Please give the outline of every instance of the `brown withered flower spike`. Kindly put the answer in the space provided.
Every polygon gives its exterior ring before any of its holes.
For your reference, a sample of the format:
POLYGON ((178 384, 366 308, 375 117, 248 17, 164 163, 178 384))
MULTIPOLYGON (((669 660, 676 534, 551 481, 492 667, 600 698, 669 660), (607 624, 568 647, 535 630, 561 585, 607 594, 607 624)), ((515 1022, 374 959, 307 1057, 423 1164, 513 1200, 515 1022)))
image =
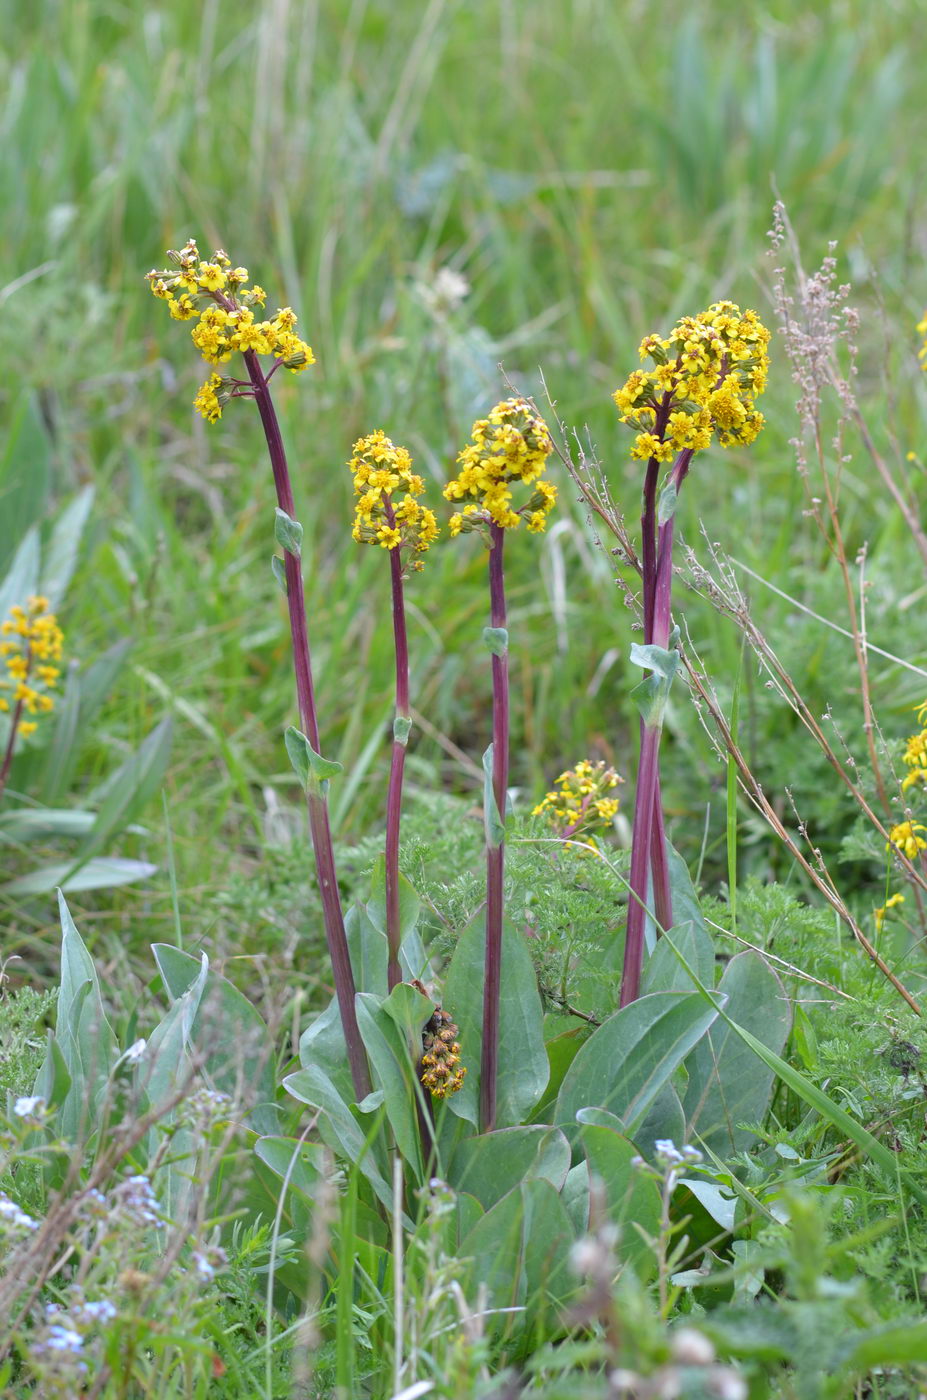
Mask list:
POLYGON ((442 1099, 458 1091, 462 1086, 467 1069, 460 1064, 460 1046, 457 1040, 458 1028, 450 1015, 439 1007, 425 1025, 422 1036, 424 1053, 419 1063, 420 1081, 433 1097, 442 1099))

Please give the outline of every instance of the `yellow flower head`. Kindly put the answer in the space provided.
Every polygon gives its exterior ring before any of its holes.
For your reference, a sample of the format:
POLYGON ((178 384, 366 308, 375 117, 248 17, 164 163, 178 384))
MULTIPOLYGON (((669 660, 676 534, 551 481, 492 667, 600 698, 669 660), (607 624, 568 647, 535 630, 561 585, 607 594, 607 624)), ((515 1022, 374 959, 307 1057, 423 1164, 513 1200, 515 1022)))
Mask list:
POLYGON ((908 738, 903 760, 909 770, 902 783, 902 790, 906 791, 911 787, 922 781, 927 785, 927 730, 922 730, 908 738))
MULTIPOLYGON (((409 549, 413 554, 425 554, 439 532, 434 512, 420 504, 418 498, 424 491, 424 479, 412 471, 412 458, 405 447, 395 445, 380 429, 354 443, 353 454, 348 464, 353 474, 356 499, 353 538, 359 542, 377 545, 389 550, 409 549)), ((414 559, 407 567, 413 572, 422 569, 421 560, 414 559)))
POLYGON ((919 334, 924 337, 924 342, 920 348, 918 353, 918 357, 921 362, 921 368, 927 372, 927 311, 925 311, 923 318, 917 324, 916 329, 919 334))
POLYGON ((894 908, 899 906, 905 902, 905 896, 900 893, 896 893, 887 899, 885 905, 874 909, 874 919, 877 932, 881 932, 886 917, 889 911, 894 908))
POLYGON ((8 618, 0 624, 0 664, 5 670, 5 675, 0 670, 0 711, 11 712, 19 733, 28 735, 35 731, 36 721, 22 717, 49 713, 54 707, 53 691, 59 679, 63 640, 63 635, 54 614, 49 611, 48 599, 39 595, 27 597, 26 606, 13 605, 8 618))
POLYGON ((890 849, 892 845, 903 853, 909 860, 914 860, 918 855, 920 851, 927 850, 927 840, 923 839, 922 833, 927 832, 927 827, 916 822, 906 821, 891 828, 886 849, 890 849))
POLYGON ((632 457, 666 463, 683 450, 704 450, 716 435, 721 446, 752 443, 765 423, 762 415, 755 410, 754 400, 765 388, 770 334, 752 310, 743 311, 733 302, 720 301, 695 317, 682 317, 667 339, 651 334, 639 346, 641 358, 653 360, 653 370, 635 369, 613 396, 622 421, 638 431, 632 457))
MULTIPOLYGON (((190 336, 206 363, 213 366, 228 362, 234 354, 273 355, 279 364, 297 374, 316 362, 311 347, 296 334, 296 316, 289 307, 279 310, 273 318, 257 321, 252 307, 263 305, 267 295, 259 285, 248 286, 248 269, 233 266, 225 251, 218 249, 210 260, 201 260, 195 241, 191 239, 182 249, 167 252, 173 266, 146 274, 154 297, 166 301, 171 317, 177 320, 195 320, 190 336)), ((197 394, 193 405, 208 422, 216 422, 229 398, 249 396, 250 391, 231 379, 224 380, 214 373, 197 394)))
POLYGON ((547 517, 556 500, 556 487, 542 479, 553 445, 547 425, 523 398, 512 398, 496 405, 485 418, 474 423, 470 442, 457 457, 458 475, 444 488, 445 499, 468 502, 463 511, 451 517, 450 531, 453 536, 493 523, 503 528, 516 528, 522 518, 526 518, 529 530, 539 532, 545 528, 547 517), (534 487, 528 498, 518 509, 513 508, 511 484, 520 483, 534 487))
POLYGON ((594 764, 587 760, 583 760, 557 778, 555 786, 533 810, 533 816, 545 816, 555 832, 561 839, 583 841, 588 845, 596 846, 593 834, 596 830, 610 829, 620 805, 615 791, 622 780, 615 770, 601 761, 594 764))

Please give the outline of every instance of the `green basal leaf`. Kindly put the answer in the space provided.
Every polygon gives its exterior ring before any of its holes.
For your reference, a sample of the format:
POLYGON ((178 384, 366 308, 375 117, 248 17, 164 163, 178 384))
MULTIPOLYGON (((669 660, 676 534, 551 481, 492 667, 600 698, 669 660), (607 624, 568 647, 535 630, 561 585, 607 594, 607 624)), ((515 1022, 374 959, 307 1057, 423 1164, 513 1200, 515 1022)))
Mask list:
POLYGON ((392 1015, 387 1011, 381 999, 369 993, 359 993, 356 999, 358 1023, 376 1087, 382 1094, 387 1118, 399 1151, 418 1185, 424 1185, 424 1166, 418 1118, 419 1102, 424 1107, 424 1094, 417 1082, 414 1070, 416 1060, 421 1051, 421 1028, 430 1015, 434 1005, 413 988, 400 985, 391 992, 392 1015), (410 1046, 411 1019, 418 1024, 418 1046, 410 1046))
POLYGON ((44 556, 39 592, 49 599, 50 608, 55 611, 65 596, 76 566, 82 536, 94 498, 94 488, 90 485, 83 487, 62 511, 55 522, 44 556))
POLYGON ((505 835, 505 827, 495 798, 493 784, 493 755, 494 745, 490 744, 484 753, 482 761, 484 773, 484 827, 487 846, 492 849, 496 849, 503 843, 505 835))
POLYGON ((509 636, 507 628, 484 627, 482 633, 483 639, 492 654, 498 657, 503 657, 507 654, 509 636))
POLYGON ((277 543, 285 550, 296 558, 300 558, 303 533, 303 526, 277 506, 275 513, 274 535, 277 543))
POLYGON ((729 961, 717 990, 726 996, 725 1018, 716 1023, 686 1061, 689 1083, 684 1102, 688 1136, 696 1135, 722 1157, 747 1150, 754 1141, 754 1135, 741 1124, 762 1121, 773 1087, 774 1073, 727 1024, 728 1017, 776 1053, 781 1052, 789 1036, 792 1021, 788 998, 780 979, 757 952, 743 951, 729 961))
MULTIPOLYGON (((212 1086, 247 1104, 273 1101, 276 1085, 274 1044, 262 1017, 239 989, 210 968, 191 1029, 191 1043, 202 1061, 202 1072, 212 1086)), ((171 998, 175 1000, 184 994, 200 975, 200 960, 170 945, 154 944, 152 950, 171 998)))
POLYGON ((343 765, 335 761, 325 759, 313 749, 305 735, 294 726, 289 726, 285 733, 285 744, 294 770, 304 788, 308 792, 312 790, 321 791, 322 784, 343 771, 343 765))
MULTIPOLYGON (((359 1123, 349 1105, 323 1070, 314 1065, 294 1072, 283 1080, 284 1088, 297 1099, 319 1110, 318 1133, 332 1150, 361 1170, 367 1178, 381 1203, 391 1212, 393 1207, 392 1186, 385 1173, 388 1160, 382 1141, 382 1131, 375 1122, 372 1126, 359 1123)), ((382 1101, 382 1090, 372 1097, 377 1109, 382 1101)), ((411 1228, 411 1223, 403 1216, 406 1228, 411 1228)))
POLYGON ((571 1156, 569 1142, 559 1130, 540 1124, 507 1128, 468 1138, 458 1145, 448 1170, 448 1181, 455 1191, 464 1191, 477 1199, 486 1211, 522 1181, 539 1178, 547 1179, 558 1192, 563 1188, 570 1168, 571 1156))
POLYGON ((317 1189, 326 1179, 326 1150, 322 1144, 271 1135, 260 1137, 254 1144, 254 1150, 259 1159, 278 1177, 289 1181, 289 1185, 310 1199, 314 1199, 317 1189))
POLYGON ((285 562, 281 557, 274 554, 271 559, 271 568, 275 579, 284 597, 288 597, 288 585, 286 577, 285 562))
POLYGON ((661 1203, 657 1182, 633 1163, 639 1151, 633 1142, 610 1126, 585 1122, 579 1130, 580 1140, 587 1159, 590 1177, 596 1178, 604 1188, 609 1217, 621 1227, 618 1250, 621 1258, 630 1261, 639 1275, 645 1278, 656 1271, 656 1254, 646 1238, 656 1239, 660 1229, 661 1203))
POLYGON ((157 871, 157 866, 141 861, 111 857, 97 857, 81 865, 74 873, 74 861, 59 862, 37 868, 0 886, 0 893, 11 895, 41 894, 59 888, 66 893, 117 887, 148 878, 157 871))
POLYGON ((169 715, 149 733, 134 752, 107 778, 93 795, 98 805, 97 817, 92 830, 80 851, 75 870, 90 856, 95 855, 111 836, 125 828, 161 788, 172 748, 173 720, 169 715))
POLYGON ((633 1136, 660 1090, 718 1015, 718 1005, 712 999, 707 1006, 699 993, 673 992, 641 997, 606 1020, 580 1049, 565 1077, 558 1097, 554 1119, 573 1141, 578 1137, 576 1113, 586 1107, 603 1107, 620 1119, 628 1136, 633 1136))
MULTIPOLYGON (((57 1008, 55 1038, 72 1084, 62 1105, 57 1127, 66 1141, 76 1142, 83 1131, 94 1127, 96 1107, 108 1081, 109 1073, 118 1053, 116 1038, 105 1014, 99 981, 93 961, 76 928, 63 895, 59 892, 58 900, 62 939, 60 986, 57 1008)), ((52 1065, 47 1072, 54 1078, 56 1071, 52 1065)))
MULTIPOLYGON (((543 1036, 543 1014, 534 964, 522 938, 507 922, 503 925, 497 1090, 497 1127, 502 1128, 524 1123, 545 1090, 550 1072, 543 1036)), ((453 1018, 460 1030, 461 1059, 468 1071, 462 1089, 446 1101, 450 1113, 477 1125, 478 1111, 485 952, 485 923, 481 914, 463 928, 446 975, 442 1006, 453 1018)))
POLYGON ((47 1031, 46 1046, 46 1055, 35 1082, 34 1094, 42 1098, 50 1109, 60 1108, 66 1100, 71 1087, 72 1081, 64 1055, 53 1031, 49 1027, 47 1031))

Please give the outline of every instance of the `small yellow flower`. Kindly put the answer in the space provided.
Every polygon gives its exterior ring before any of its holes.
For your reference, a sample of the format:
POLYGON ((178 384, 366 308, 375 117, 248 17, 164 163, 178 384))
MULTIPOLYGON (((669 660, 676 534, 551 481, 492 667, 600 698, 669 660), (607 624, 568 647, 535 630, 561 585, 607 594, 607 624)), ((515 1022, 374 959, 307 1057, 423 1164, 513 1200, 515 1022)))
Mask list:
POLYGON ((594 764, 588 760, 581 760, 574 767, 560 774, 553 788, 532 811, 533 816, 545 816, 557 835, 565 841, 574 840, 595 846, 592 834, 596 829, 610 829, 621 804, 616 796, 609 796, 622 781, 616 771, 601 761, 594 764))
POLYGON ((54 614, 49 611, 49 600, 40 594, 27 597, 26 607, 12 605, 10 616, 0 627, 3 634, 12 639, 0 644, 0 656, 5 667, 5 674, 0 673, 0 710, 7 713, 13 712, 13 723, 20 734, 27 736, 36 730, 36 722, 22 718, 23 714, 36 715, 50 712, 54 706, 54 696, 46 692, 56 686, 61 667, 51 664, 61 659, 64 637, 54 614))
MULTIPOLYGON (((353 475, 356 499, 353 538, 359 542, 374 544, 389 550, 407 549, 416 554, 425 553, 439 532, 434 513, 421 505, 417 498, 424 492, 424 479, 412 470, 412 458, 405 447, 395 445, 381 429, 356 441, 348 465, 353 475)), ((419 562, 407 563, 403 567, 409 571, 419 571, 422 566, 419 562)))
MULTIPOLYGON (((243 265, 234 267, 223 249, 216 250, 211 260, 201 260, 196 242, 191 239, 181 250, 169 250, 168 257, 173 266, 166 269, 154 269, 146 276, 153 294, 166 302, 173 319, 195 321, 190 336, 206 362, 215 366, 228 362, 234 354, 274 355, 284 368, 298 374, 316 362, 311 348, 296 332, 297 317, 290 307, 279 310, 273 320, 256 321, 253 306, 263 306, 267 294, 259 285, 247 286, 249 272, 243 265)), ((249 391, 236 387, 220 393, 218 376, 212 376, 198 393, 193 405, 208 422, 217 422, 225 403, 233 396, 243 396, 249 391)))
POLYGON ((496 405, 485 418, 474 423, 470 442, 457 457, 458 473, 443 490, 447 500, 469 500, 465 512, 473 517, 468 525, 454 522, 460 517, 452 517, 450 528, 452 535, 483 525, 494 524, 502 528, 516 528, 522 518, 527 518, 529 529, 536 533, 545 529, 547 516, 556 501, 556 490, 551 483, 541 480, 554 445, 547 426, 523 398, 511 398, 496 405), (511 504, 513 497, 511 486, 519 482, 533 487, 527 501, 516 510, 511 504))
POLYGON ((924 840, 921 834, 927 832, 927 827, 919 823, 906 821, 892 827, 889 834, 889 841, 885 849, 889 849, 893 846, 903 853, 909 860, 914 860, 918 855, 920 851, 927 849, 927 840, 924 840))
POLYGON ((884 906, 877 907, 874 911, 874 916, 876 931, 881 932, 888 911, 899 906, 905 902, 905 897, 902 893, 897 893, 888 898, 884 906))
POLYGON ((635 369, 613 396, 623 422, 639 431, 631 455, 637 459, 667 462, 681 450, 704 450, 716 433, 721 446, 752 443, 763 426, 763 416, 755 411, 754 400, 766 385, 769 333, 752 310, 742 312, 733 302, 720 301, 695 317, 682 317, 666 340, 654 334, 645 338, 640 347, 641 358, 653 360, 653 370, 635 369), (665 416, 665 425, 657 431, 657 409, 665 416))

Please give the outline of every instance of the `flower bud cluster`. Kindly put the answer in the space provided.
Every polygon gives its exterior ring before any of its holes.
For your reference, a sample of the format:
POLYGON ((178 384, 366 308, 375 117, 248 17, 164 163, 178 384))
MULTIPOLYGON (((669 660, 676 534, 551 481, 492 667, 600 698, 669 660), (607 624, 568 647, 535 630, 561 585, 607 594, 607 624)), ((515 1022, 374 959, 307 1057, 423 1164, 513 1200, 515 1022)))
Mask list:
POLYGON ((460 1046, 457 1040, 458 1028, 449 1014, 437 1007, 423 1030, 423 1055, 420 1062, 420 1081, 434 1098, 443 1099, 456 1092, 462 1087, 466 1069, 460 1062, 460 1046))
POLYGON ((563 838, 581 839, 594 846, 593 832, 597 829, 609 829, 619 809, 619 798, 609 795, 623 781, 615 770, 601 761, 594 764, 588 760, 583 760, 557 778, 554 787, 533 810, 532 815, 546 817, 557 834, 563 838))
POLYGON ((742 313, 734 302, 719 301, 694 317, 683 317, 665 339, 656 334, 646 337, 639 347, 640 358, 652 360, 654 368, 635 370, 613 396, 623 422, 638 430, 631 456, 643 460, 670 461, 681 451, 707 449, 716 433, 721 446, 752 443, 766 421, 753 404, 766 385, 770 333, 751 309, 742 313))
MULTIPOLYGON (((47 713, 54 708, 54 697, 49 692, 56 686, 61 670, 54 663, 61 660, 63 636, 54 613, 50 612, 48 599, 38 595, 28 597, 26 608, 15 604, 10 610, 10 617, 0 625, 0 656, 5 664, 6 676, 0 674, 0 712, 19 706, 32 716, 47 713)), ((28 735, 35 731, 37 722, 23 719, 18 726, 20 734, 28 735)))
MULTIPOLYGON (((412 458, 405 447, 395 445, 380 429, 354 443, 352 458, 348 464, 353 474, 356 498, 353 537, 358 542, 376 545, 388 550, 410 549, 415 555, 426 552, 439 533, 435 514, 417 500, 424 490, 424 479, 412 471, 412 458)), ((421 561, 414 559, 408 567, 415 572, 422 568, 421 561)))
POLYGON ((512 398, 497 404, 485 418, 474 423, 470 442, 458 456, 459 473, 444 489, 445 499, 466 502, 462 512, 451 516, 449 527, 452 535, 469 532, 492 523, 504 528, 516 528, 523 517, 530 531, 543 532, 547 517, 556 500, 556 487, 542 478, 553 444, 546 424, 523 398, 512 398), (511 485, 514 481, 534 487, 530 496, 517 510, 513 509, 511 485))
MULTIPOLYGON (((285 368, 298 373, 316 361, 310 346, 296 334, 297 315, 288 307, 278 309, 273 318, 257 320, 254 307, 263 307, 266 297, 264 289, 255 284, 248 288, 249 274, 245 267, 233 267, 224 250, 217 250, 210 261, 201 259, 195 241, 191 239, 181 250, 167 250, 173 267, 152 271, 146 275, 154 297, 165 301, 174 320, 196 320, 190 335, 206 362, 214 366, 229 361, 234 353, 272 354, 285 368)), ((214 373, 201 387, 193 404, 208 422, 217 422, 227 401, 233 396, 234 382, 214 373)))

